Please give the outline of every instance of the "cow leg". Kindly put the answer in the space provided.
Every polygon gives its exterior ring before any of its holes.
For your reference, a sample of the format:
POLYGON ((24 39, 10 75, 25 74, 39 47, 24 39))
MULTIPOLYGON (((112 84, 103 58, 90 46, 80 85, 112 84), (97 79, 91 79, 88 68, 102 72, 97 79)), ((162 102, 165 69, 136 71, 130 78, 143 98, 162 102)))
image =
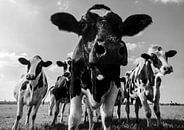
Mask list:
POLYGON ((134 107, 135 106, 136 122, 136 129, 138 129, 139 123, 139 113, 140 101, 139 97, 137 97, 135 103, 134 107))
POLYGON ((159 88, 161 83, 161 79, 158 77, 157 77, 156 81, 156 85, 155 96, 154 94, 155 97, 153 109, 154 109, 154 112, 157 117, 157 125, 158 127, 162 127, 161 121, 160 110, 159 102, 160 98, 160 89, 159 88))
POLYGON ((71 99, 70 104, 71 102, 70 107, 70 112, 68 122, 68 130, 73 130, 77 129, 81 120, 82 114, 82 102, 81 104, 82 96, 80 95, 78 96, 76 96, 71 99))
POLYGON ((91 108, 89 107, 87 107, 88 118, 89 124, 89 130, 93 130, 94 123, 93 120, 93 112, 91 108))
POLYGON ((129 116, 130 114, 130 104, 129 99, 128 97, 125 105, 125 109, 127 116, 127 121, 129 124, 130 120, 129 116))
POLYGON ((59 113, 59 109, 60 101, 56 101, 55 109, 54 116, 53 120, 51 125, 55 125, 56 120, 57 122, 57 117, 59 113))
POLYGON ((120 122, 121 110, 121 103, 123 103, 119 100, 118 102, 117 111, 118 122, 120 122))
POLYGON ((158 94, 156 97, 153 108, 154 112, 157 117, 157 125, 158 127, 162 127, 161 121, 160 110, 159 102, 160 96, 160 91, 156 94, 158 94))
POLYGON ((95 110, 95 113, 97 118, 97 122, 99 122, 100 118, 101 120, 100 109, 99 108, 95 110))
POLYGON ((17 130, 19 122, 19 121, 22 117, 23 113, 23 99, 21 98, 20 97, 17 103, 17 114, 16 119, 12 128, 12 130, 17 130))
POLYGON ((41 101, 33 107, 32 118, 31 130, 34 130, 34 126, 37 112, 41 103, 41 101))
POLYGON ((140 97, 141 99, 141 101, 143 105, 145 111, 147 122, 147 127, 151 127, 151 110, 147 101, 147 99, 144 93, 142 93, 140 97))
POLYGON ((61 124, 63 121, 63 116, 66 104, 67 103, 62 103, 61 109, 60 122, 61 124))
POLYGON ((112 121, 113 110, 116 98, 118 93, 118 89, 116 85, 115 86, 114 82, 111 82, 111 87, 109 93, 105 95, 104 100, 104 101, 101 106, 100 109, 102 122, 104 130, 110 130, 111 125, 112 121))
POLYGON ((32 108, 32 106, 28 106, 28 108, 27 106, 28 110, 26 118, 25 125, 28 126, 29 124, 29 119, 32 108))
POLYGON ((52 111, 56 101, 55 102, 55 97, 52 95, 50 100, 49 107, 48 115, 51 116, 52 116, 52 111))
POLYGON ((87 109, 87 105, 88 104, 84 103, 84 123, 88 122, 87 121, 87 114, 88 116, 87 109))

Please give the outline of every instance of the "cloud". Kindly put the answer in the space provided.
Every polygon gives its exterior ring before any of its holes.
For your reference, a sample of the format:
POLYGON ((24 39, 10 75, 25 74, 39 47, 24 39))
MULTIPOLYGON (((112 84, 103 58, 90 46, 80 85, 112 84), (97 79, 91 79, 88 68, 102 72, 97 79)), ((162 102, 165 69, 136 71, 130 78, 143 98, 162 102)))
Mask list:
POLYGON ((150 0, 156 2, 161 2, 165 4, 168 3, 178 3, 176 4, 184 3, 184 0, 150 0))
POLYGON ((25 53, 17 54, 14 52, 9 52, 5 50, 1 50, 3 51, 0 51, 0 68, 7 67, 17 66, 17 59, 22 56, 25 57, 27 57, 27 54, 25 53))
POLYGON ((127 43, 126 42, 127 49, 131 51, 133 51, 137 48, 142 48, 143 45, 144 47, 145 43, 146 42, 144 42, 130 43, 131 42, 127 43))
POLYGON ((69 0, 59 0, 58 2, 57 0, 57 5, 59 8, 59 10, 67 10, 69 7, 69 0))
POLYGON ((135 48, 137 47, 137 44, 133 43, 127 43, 126 45, 128 50, 132 51, 136 49, 135 48))

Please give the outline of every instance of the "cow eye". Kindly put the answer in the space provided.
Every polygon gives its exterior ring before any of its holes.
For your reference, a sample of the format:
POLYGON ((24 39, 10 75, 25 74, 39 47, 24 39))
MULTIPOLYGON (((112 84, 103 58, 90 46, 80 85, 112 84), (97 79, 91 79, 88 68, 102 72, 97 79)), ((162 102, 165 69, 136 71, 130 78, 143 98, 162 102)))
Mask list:
POLYGON ((71 65, 71 61, 68 61, 68 64, 71 65))

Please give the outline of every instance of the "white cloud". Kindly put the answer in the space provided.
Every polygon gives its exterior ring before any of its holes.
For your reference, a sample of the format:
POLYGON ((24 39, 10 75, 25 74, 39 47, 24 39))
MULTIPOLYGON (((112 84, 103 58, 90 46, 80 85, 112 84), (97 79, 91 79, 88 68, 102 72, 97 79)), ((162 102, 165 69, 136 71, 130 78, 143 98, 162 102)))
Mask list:
POLYGON ((146 42, 144 42, 130 43, 131 42, 127 43, 126 42, 127 49, 131 51, 133 51, 137 48, 142 48, 143 45, 144 47, 145 43, 146 42))
POLYGON ((132 51, 136 49, 135 48, 137 47, 137 44, 133 43, 127 43, 126 45, 128 50, 132 51))
POLYGON ((58 2, 57 0, 57 5, 59 8, 59 10, 67 10, 69 7, 69 1, 67 0, 59 0, 58 2))
POLYGON ((176 4, 184 3, 184 0, 150 0, 156 2, 161 2, 166 4, 167 3, 178 3, 176 4))
POLYGON ((9 66, 9 67, 12 66, 17 66, 17 60, 20 56, 27 57, 27 54, 26 53, 18 54, 14 53, 16 52, 9 52, 5 50, 1 50, 3 51, 0 51, 0 68, 6 67, 9 66))

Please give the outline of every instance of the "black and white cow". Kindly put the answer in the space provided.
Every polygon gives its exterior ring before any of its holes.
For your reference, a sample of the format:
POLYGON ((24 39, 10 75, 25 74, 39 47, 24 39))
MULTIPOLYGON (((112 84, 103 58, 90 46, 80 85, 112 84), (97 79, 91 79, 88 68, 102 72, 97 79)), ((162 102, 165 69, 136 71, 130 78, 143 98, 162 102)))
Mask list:
MULTIPOLYGON (((159 105, 160 95, 161 76, 168 74, 169 74, 174 71, 173 70, 172 66, 168 63, 168 58, 175 56, 176 52, 178 51, 172 50, 165 52, 161 46, 155 45, 148 49, 148 53, 143 53, 137 62, 138 62, 136 68, 131 71, 131 72, 127 77, 126 84, 126 88, 128 88, 129 89, 128 94, 130 98, 135 99, 135 107, 136 119, 136 123, 138 123, 138 117, 139 119, 138 111, 139 113, 139 108, 143 105, 146 114, 147 122, 147 127, 151 127, 151 110, 147 101, 149 100, 149 101, 153 103, 153 108, 155 113, 157 117, 157 127, 162 126, 161 124, 160 109, 159 105)), ((129 101, 127 105, 126 103, 127 111, 126 109, 128 118, 129 116, 129 101)))
POLYGON ((34 123, 38 109, 43 99, 46 95, 48 89, 48 85, 46 77, 42 68, 50 66, 52 63, 53 62, 49 61, 44 62, 40 56, 36 55, 28 60, 24 58, 19 58, 18 61, 22 64, 27 66, 27 71, 23 76, 22 74, 21 78, 17 84, 14 91, 14 97, 16 98, 17 102, 17 114, 15 122, 12 128, 13 130, 17 130, 19 121, 21 118, 23 114, 23 106, 26 105, 27 105, 28 109, 28 111, 25 124, 28 125, 29 123, 29 117, 32 109, 33 107, 32 116, 32 120, 31 129, 34 129, 34 123))
POLYGON ((57 26, 59 30, 77 33, 81 38, 74 51, 73 56, 71 72, 72 73, 71 80, 71 85, 70 89, 71 93, 71 100, 70 113, 68 123, 68 129, 77 129, 78 126, 81 120, 82 110, 81 103, 82 97, 82 93, 86 95, 89 101, 91 108, 96 109, 101 106, 101 112, 102 122, 104 129, 110 129, 114 104, 115 102, 120 85, 119 74, 120 76, 120 65, 127 66, 127 50, 125 42, 121 40, 122 36, 132 36, 138 33, 147 27, 152 21, 151 17, 145 14, 139 14, 133 15, 129 17, 124 21, 116 13, 112 12, 110 8, 104 5, 97 4, 91 7, 83 17, 78 22, 73 15, 64 12, 52 14, 51 19, 52 23, 57 26))
POLYGON ((57 116, 59 113, 59 108, 60 104, 62 105, 61 109, 61 113, 60 122, 64 121, 63 120, 63 114, 65 109, 65 105, 70 102, 70 96, 69 89, 71 77, 71 60, 72 60, 69 56, 66 61, 62 62, 63 61, 57 61, 56 63, 59 67, 63 67, 64 72, 62 76, 58 76, 57 80, 55 84, 55 86, 51 87, 50 90, 50 97, 51 97, 49 109, 49 115, 52 115, 52 110, 55 104, 55 109, 54 116, 52 124, 53 126, 57 120, 57 116))

